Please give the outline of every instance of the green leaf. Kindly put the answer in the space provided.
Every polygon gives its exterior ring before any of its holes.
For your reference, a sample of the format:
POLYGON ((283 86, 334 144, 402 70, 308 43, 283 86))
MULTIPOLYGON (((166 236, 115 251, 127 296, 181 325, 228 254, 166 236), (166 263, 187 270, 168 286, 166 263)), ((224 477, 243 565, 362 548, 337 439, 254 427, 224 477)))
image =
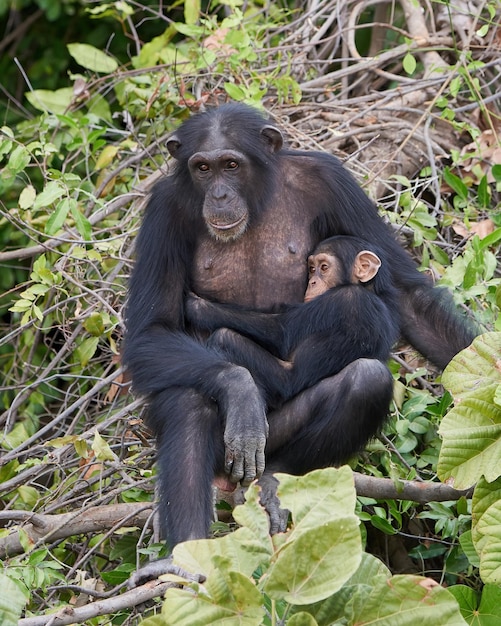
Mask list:
POLYGON ((255 485, 251 485, 245 495, 245 504, 235 507, 233 511, 233 518, 240 526, 245 528, 253 535, 253 543, 265 549, 265 555, 271 557, 272 553, 272 545, 269 532, 269 521, 268 516, 264 508, 259 501, 259 488, 255 485))
POLYGON ((476 567, 480 567, 480 560, 477 552, 474 546, 472 536, 472 531, 468 530, 460 535, 459 540, 461 548, 471 564, 476 567))
POLYGON ((265 579, 264 590, 270 597, 283 600, 295 605, 302 605, 316 602, 324 599, 338 591, 357 569, 360 563, 362 550, 358 519, 353 515, 346 517, 340 517, 315 528, 310 529, 290 539, 280 550, 265 579))
POLYGON ((32 207, 34 203, 36 196, 36 191, 32 185, 27 185, 20 194, 18 203, 21 209, 27 209, 32 207))
POLYGON ((453 173, 451 171, 449 168, 444 168, 443 175, 445 181, 462 200, 466 200, 468 195, 468 190, 462 179, 453 173))
POLYGON ((479 28, 476 32, 477 37, 482 38, 488 33, 490 24, 485 24, 479 28))
POLYGON ((480 181, 478 188, 478 198, 480 206, 484 208, 489 208, 491 203, 491 192, 490 187, 487 180, 487 176, 485 174, 480 181))
POLYGON ((492 504, 482 516, 476 525, 476 531, 482 538, 482 550, 480 556, 480 573, 483 581, 493 583, 497 585, 501 585, 501 500, 498 500, 492 504))
POLYGON ((414 56, 413 57, 412 53, 408 52, 404 57, 402 63, 404 69, 407 74, 412 75, 416 69, 417 63, 414 56))
MULTIPOLYGON (((371 624, 371 626, 436 626, 466 626, 466 622, 462 619, 456 599, 446 590, 430 579, 409 575, 396 575, 384 581, 378 581, 367 594, 367 586, 359 588, 358 593, 354 593, 348 601, 345 612, 349 624, 371 624)), ((371 580, 367 580, 367 585, 371 584, 371 580)))
POLYGON ((75 201, 69 198, 65 198, 60 202, 59 202, 55 210, 52 214, 47 221, 45 228, 45 232, 49 235, 53 235, 60 230, 63 225, 70 210, 72 201, 74 203, 75 201))
POLYGON ((348 623, 344 616, 347 604, 355 595, 366 597, 370 593, 371 588, 379 584, 386 584, 391 575, 389 571, 379 559, 367 553, 363 553, 361 563, 359 567, 355 573, 338 592, 334 594, 322 602, 308 607, 309 612, 317 621, 320 625, 329 624, 346 624, 348 623))
POLYGON ((301 612, 296 614, 287 621, 287 626, 318 626, 318 622, 308 613, 304 612, 301 612))
POLYGON ((184 5, 184 12, 185 20, 186 24, 196 24, 199 18, 201 10, 201 0, 185 0, 184 5))
POLYGON ((235 519, 240 523, 245 525, 234 532, 219 538, 189 541, 175 546, 173 553, 175 563, 187 571, 194 573, 201 573, 207 576, 218 568, 218 559, 222 557, 226 560, 228 569, 240 572, 247 576, 251 576, 258 566, 269 563, 273 552, 272 542, 268 530, 268 520, 266 512, 259 502, 259 488, 255 485, 251 485, 247 491, 245 504, 235 508, 234 513, 235 519))
POLYGON ((63 114, 67 111, 71 104, 73 99, 73 88, 62 88, 54 91, 44 90, 34 90, 26 93, 26 97, 32 106, 38 110, 44 112, 50 112, 58 114, 63 114))
POLYGON ((262 626, 264 614, 263 598, 253 581, 241 573, 223 570, 214 570, 207 580, 203 588, 203 592, 199 592, 200 587, 194 583, 191 590, 171 588, 167 590, 162 610, 162 614, 169 624, 174 624, 178 626, 206 626, 210 624, 219 624, 227 626, 262 626))
POLYGON ((233 100, 237 101, 241 101, 245 99, 245 93, 243 89, 234 83, 229 83, 224 83, 224 88, 227 93, 233 100))
POLYGON ((87 69, 100 73, 111 73, 118 69, 118 65, 117 61, 101 50, 88 44, 76 43, 68 44, 68 51, 78 64, 87 69))
POLYGON ((496 393, 501 381, 501 371, 499 355, 501 354, 501 333, 487 333, 476 338, 470 347, 456 355, 444 371, 442 382, 454 397, 455 405, 443 419, 439 429, 443 442, 439 457, 438 472, 441 480, 454 480, 454 486, 459 489, 467 488, 474 484, 484 475, 489 482, 501 475, 501 467, 499 463, 501 456, 501 408, 495 402, 496 393))
POLYGON ((84 321, 84 327, 90 334, 94 336, 99 337, 104 333, 105 327, 102 315, 98 312, 94 312, 84 321))
POLYGON ((66 189, 59 182, 55 181, 49 181, 43 190, 36 198, 34 202, 33 207, 35 209, 45 208, 60 198, 66 193, 66 189))
POLYGON ((111 145, 106 145, 103 149, 98 158, 94 169, 100 170, 112 163, 120 147, 111 145))
POLYGON ((479 243, 480 247, 482 251, 487 248, 496 244, 501 240, 501 228, 498 228, 482 239, 479 243))
POLYGON ((0 623, 3 626, 17 626, 19 618, 28 599, 28 594, 21 584, 10 578, 0 571, 0 623))
POLYGON ((86 339, 75 349, 75 355, 78 360, 83 367, 87 366, 90 360, 94 355, 96 351, 98 345, 99 339, 98 337, 91 337, 86 339))
POLYGON ((494 585, 488 584, 483 587, 481 596, 475 590, 464 585, 457 585, 449 587, 449 592, 457 599, 463 618, 470 624, 477 626, 498 626, 501 622, 501 589, 494 585))
POLYGON ((387 568, 374 556, 364 553, 360 567, 339 592, 328 598, 323 602, 308 608, 319 624, 338 624, 382 626, 454 626, 467 626, 460 614, 457 602, 448 591, 429 579, 413 575, 392 576, 387 568))
POLYGON ((370 519, 372 525, 379 530, 386 534, 391 535, 396 533, 397 531, 394 529, 389 521, 381 517, 376 515, 372 515, 370 519))
POLYGON ((276 477, 280 482, 277 493, 283 507, 291 511, 295 526, 293 532, 295 536, 328 521, 346 517, 354 513, 356 501, 356 493, 354 485, 353 473, 347 465, 338 469, 330 468, 312 471, 304 476, 293 476, 277 473, 276 477))
POLYGON ((16 312, 23 312, 31 309, 32 304, 31 300, 22 299, 18 299, 13 306, 9 308, 9 311, 16 312))
POLYGON ((92 234, 92 228, 90 223, 86 216, 80 211, 76 202, 74 200, 70 207, 71 213, 75 221, 75 225, 79 233, 82 237, 84 241, 90 241, 92 234))
POLYGON ((455 98, 459 92, 462 86, 464 81, 462 76, 455 76, 451 81, 449 88, 449 91, 451 95, 455 98))
POLYGON ((94 435, 94 439, 92 445, 92 450, 94 451, 95 455, 98 460, 108 460, 112 461, 116 460, 116 455, 112 451, 109 445, 97 431, 96 431, 94 435))
MULTIPOLYGON (((166 620, 160 615, 156 615, 156 616, 149 617, 143 620, 141 620, 140 625, 143 626, 166 626, 167 624, 166 620)), ((103 578, 104 580, 104 575, 103 578)))
POLYGON ((33 487, 25 485, 21 485, 17 490, 20 497, 23 502, 31 508, 34 508, 40 498, 39 492, 33 487))
POLYGON ((16 174, 24 170, 29 163, 31 158, 29 153, 27 149, 22 145, 18 145, 12 152, 9 158, 7 166, 12 174, 16 174))
POLYGON ((495 582, 499 577, 499 570, 501 562, 501 531, 499 525, 499 520, 501 500, 501 478, 489 483, 482 477, 475 488, 472 503, 472 536, 475 548, 480 558, 480 569, 482 577, 488 582, 495 582))

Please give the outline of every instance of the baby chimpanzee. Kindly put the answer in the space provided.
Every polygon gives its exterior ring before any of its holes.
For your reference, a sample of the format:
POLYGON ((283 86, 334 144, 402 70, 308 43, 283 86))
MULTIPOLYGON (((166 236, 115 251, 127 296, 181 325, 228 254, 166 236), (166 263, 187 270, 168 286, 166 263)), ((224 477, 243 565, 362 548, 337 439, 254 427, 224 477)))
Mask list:
POLYGON ((279 406, 299 392, 340 371, 348 364, 360 358, 378 359, 384 363, 389 359, 391 349, 399 334, 399 319, 397 293, 392 284, 388 263, 381 260, 385 255, 373 245, 355 236, 334 236, 320 243, 308 259, 308 283, 303 304, 289 305, 280 313, 268 313, 254 312, 190 296, 187 302, 187 318, 198 326, 212 332, 207 344, 221 350, 231 362, 247 368, 264 392, 269 407, 279 406))

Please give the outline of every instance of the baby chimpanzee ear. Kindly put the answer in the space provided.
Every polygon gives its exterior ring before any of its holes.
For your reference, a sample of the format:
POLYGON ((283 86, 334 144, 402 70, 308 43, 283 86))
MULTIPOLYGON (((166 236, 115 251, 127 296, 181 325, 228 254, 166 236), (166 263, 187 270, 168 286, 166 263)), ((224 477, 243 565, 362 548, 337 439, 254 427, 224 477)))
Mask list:
POLYGON ((353 276, 354 282, 359 282, 364 283, 370 281, 377 273, 381 265, 381 259, 374 253, 367 250, 362 250, 357 256, 354 263, 353 272, 353 276))

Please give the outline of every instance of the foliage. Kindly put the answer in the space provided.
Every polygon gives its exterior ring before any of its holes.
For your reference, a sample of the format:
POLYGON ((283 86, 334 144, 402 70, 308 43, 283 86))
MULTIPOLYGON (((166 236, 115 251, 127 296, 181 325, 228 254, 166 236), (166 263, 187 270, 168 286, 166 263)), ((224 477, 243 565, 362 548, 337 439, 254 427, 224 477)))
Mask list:
MULTIPOLYGON (((10 601, 0 605, 1 623, 15 623, 18 616, 47 615, 61 607, 98 606, 88 598, 102 599, 104 609, 80 620, 95 624, 133 624, 140 620, 134 602, 116 610, 117 589, 142 558, 160 555, 162 548, 148 527, 154 472, 153 442, 141 422, 142 402, 131 395, 119 362, 126 284, 133 257, 133 243, 148 188, 168 167, 165 136, 193 110, 231 98, 267 108, 284 127, 294 147, 335 152, 380 203, 381 211, 424 270, 452 290, 457 303, 488 332, 451 363, 443 378, 446 393, 432 368, 405 346, 400 346, 391 365, 395 380, 394 405, 384 433, 351 465, 375 477, 418 481, 454 480, 456 485, 475 486, 473 498, 423 504, 400 499, 358 498, 355 509, 361 524, 357 528, 347 470, 297 479, 282 477, 282 497, 293 512, 294 524, 284 537, 269 538, 254 489, 234 515, 242 528, 213 542, 181 545, 176 553, 187 569, 207 568, 208 583, 195 589, 200 611, 229 609, 231 594, 245 599, 250 617, 267 619, 292 624, 365 623, 385 604, 381 624, 406 624, 394 598, 401 593, 410 615, 425 620, 424 606, 455 614, 457 601, 468 624, 491 624, 498 619, 501 479, 497 466, 499 439, 499 333, 501 329, 501 287, 498 254, 501 237, 501 175, 499 85, 499 5, 489 0, 472 15, 474 4, 431 2, 424 15, 418 4, 403 0, 395 5, 329 0, 323 3, 201 2, 87 2, 83 0, 0 0, 2 98, 0 102, 0 440, 0 531, 1 585, 10 601), (346 494, 315 511, 307 509, 317 489, 346 494), (417 573, 451 586, 452 593, 424 586, 417 573), (91 527, 76 519, 88 506, 97 523, 91 527), (321 568, 308 578, 315 545, 321 568), (342 530, 350 537, 349 547, 338 540, 342 530), (409 572, 407 576, 391 576, 383 562, 393 571, 409 572)), ((167 596, 181 614, 195 605, 192 590, 170 590, 167 596)), ((170 608, 154 619, 164 624, 170 608)))
POLYGON ((371 623, 376 620, 382 623, 415 624, 417 619, 423 624, 458 625, 465 622, 460 617, 458 607, 449 593, 434 582, 417 576, 393 576, 381 562, 369 555, 363 555, 357 517, 354 512, 356 495, 351 471, 346 468, 318 470, 299 478, 280 474, 279 498, 292 513, 292 527, 285 533, 270 538, 266 513, 259 504, 257 486, 248 489, 245 505, 235 508, 234 515, 241 528, 222 538, 189 542, 176 547, 174 551, 174 562, 188 571, 202 573, 206 578, 204 585, 189 583, 183 588, 172 588, 167 591, 161 617, 143 621, 144 626, 170 624, 195 626, 215 623, 256 625, 265 624, 313 625, 371 623), (248 579, 254 572, 255 580, 248 579), (407 599, 402 607, 402 596, 407 599))

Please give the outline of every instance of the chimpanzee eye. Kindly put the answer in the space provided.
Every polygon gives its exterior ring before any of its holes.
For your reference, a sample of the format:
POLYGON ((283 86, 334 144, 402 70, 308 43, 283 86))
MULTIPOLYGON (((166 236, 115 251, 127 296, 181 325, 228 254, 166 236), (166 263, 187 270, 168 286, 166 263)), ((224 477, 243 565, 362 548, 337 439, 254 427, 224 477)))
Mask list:
POLYGON ((322 263, 320 268, 322 272, 324 272, 328 271, 329 267, 328 264, 324 263, 322 263))
POLYGON ((234 160, 230 160, 229 162, 228 160, 226 167, 227 169, 232 170, 236 169, 239 167, 239 163, 238 162, 234 160))
POLYGON ((199 163, 197 167, 199 171, 203 172, 207 172, 210 169, 208 164, 206 163, 199 163))

